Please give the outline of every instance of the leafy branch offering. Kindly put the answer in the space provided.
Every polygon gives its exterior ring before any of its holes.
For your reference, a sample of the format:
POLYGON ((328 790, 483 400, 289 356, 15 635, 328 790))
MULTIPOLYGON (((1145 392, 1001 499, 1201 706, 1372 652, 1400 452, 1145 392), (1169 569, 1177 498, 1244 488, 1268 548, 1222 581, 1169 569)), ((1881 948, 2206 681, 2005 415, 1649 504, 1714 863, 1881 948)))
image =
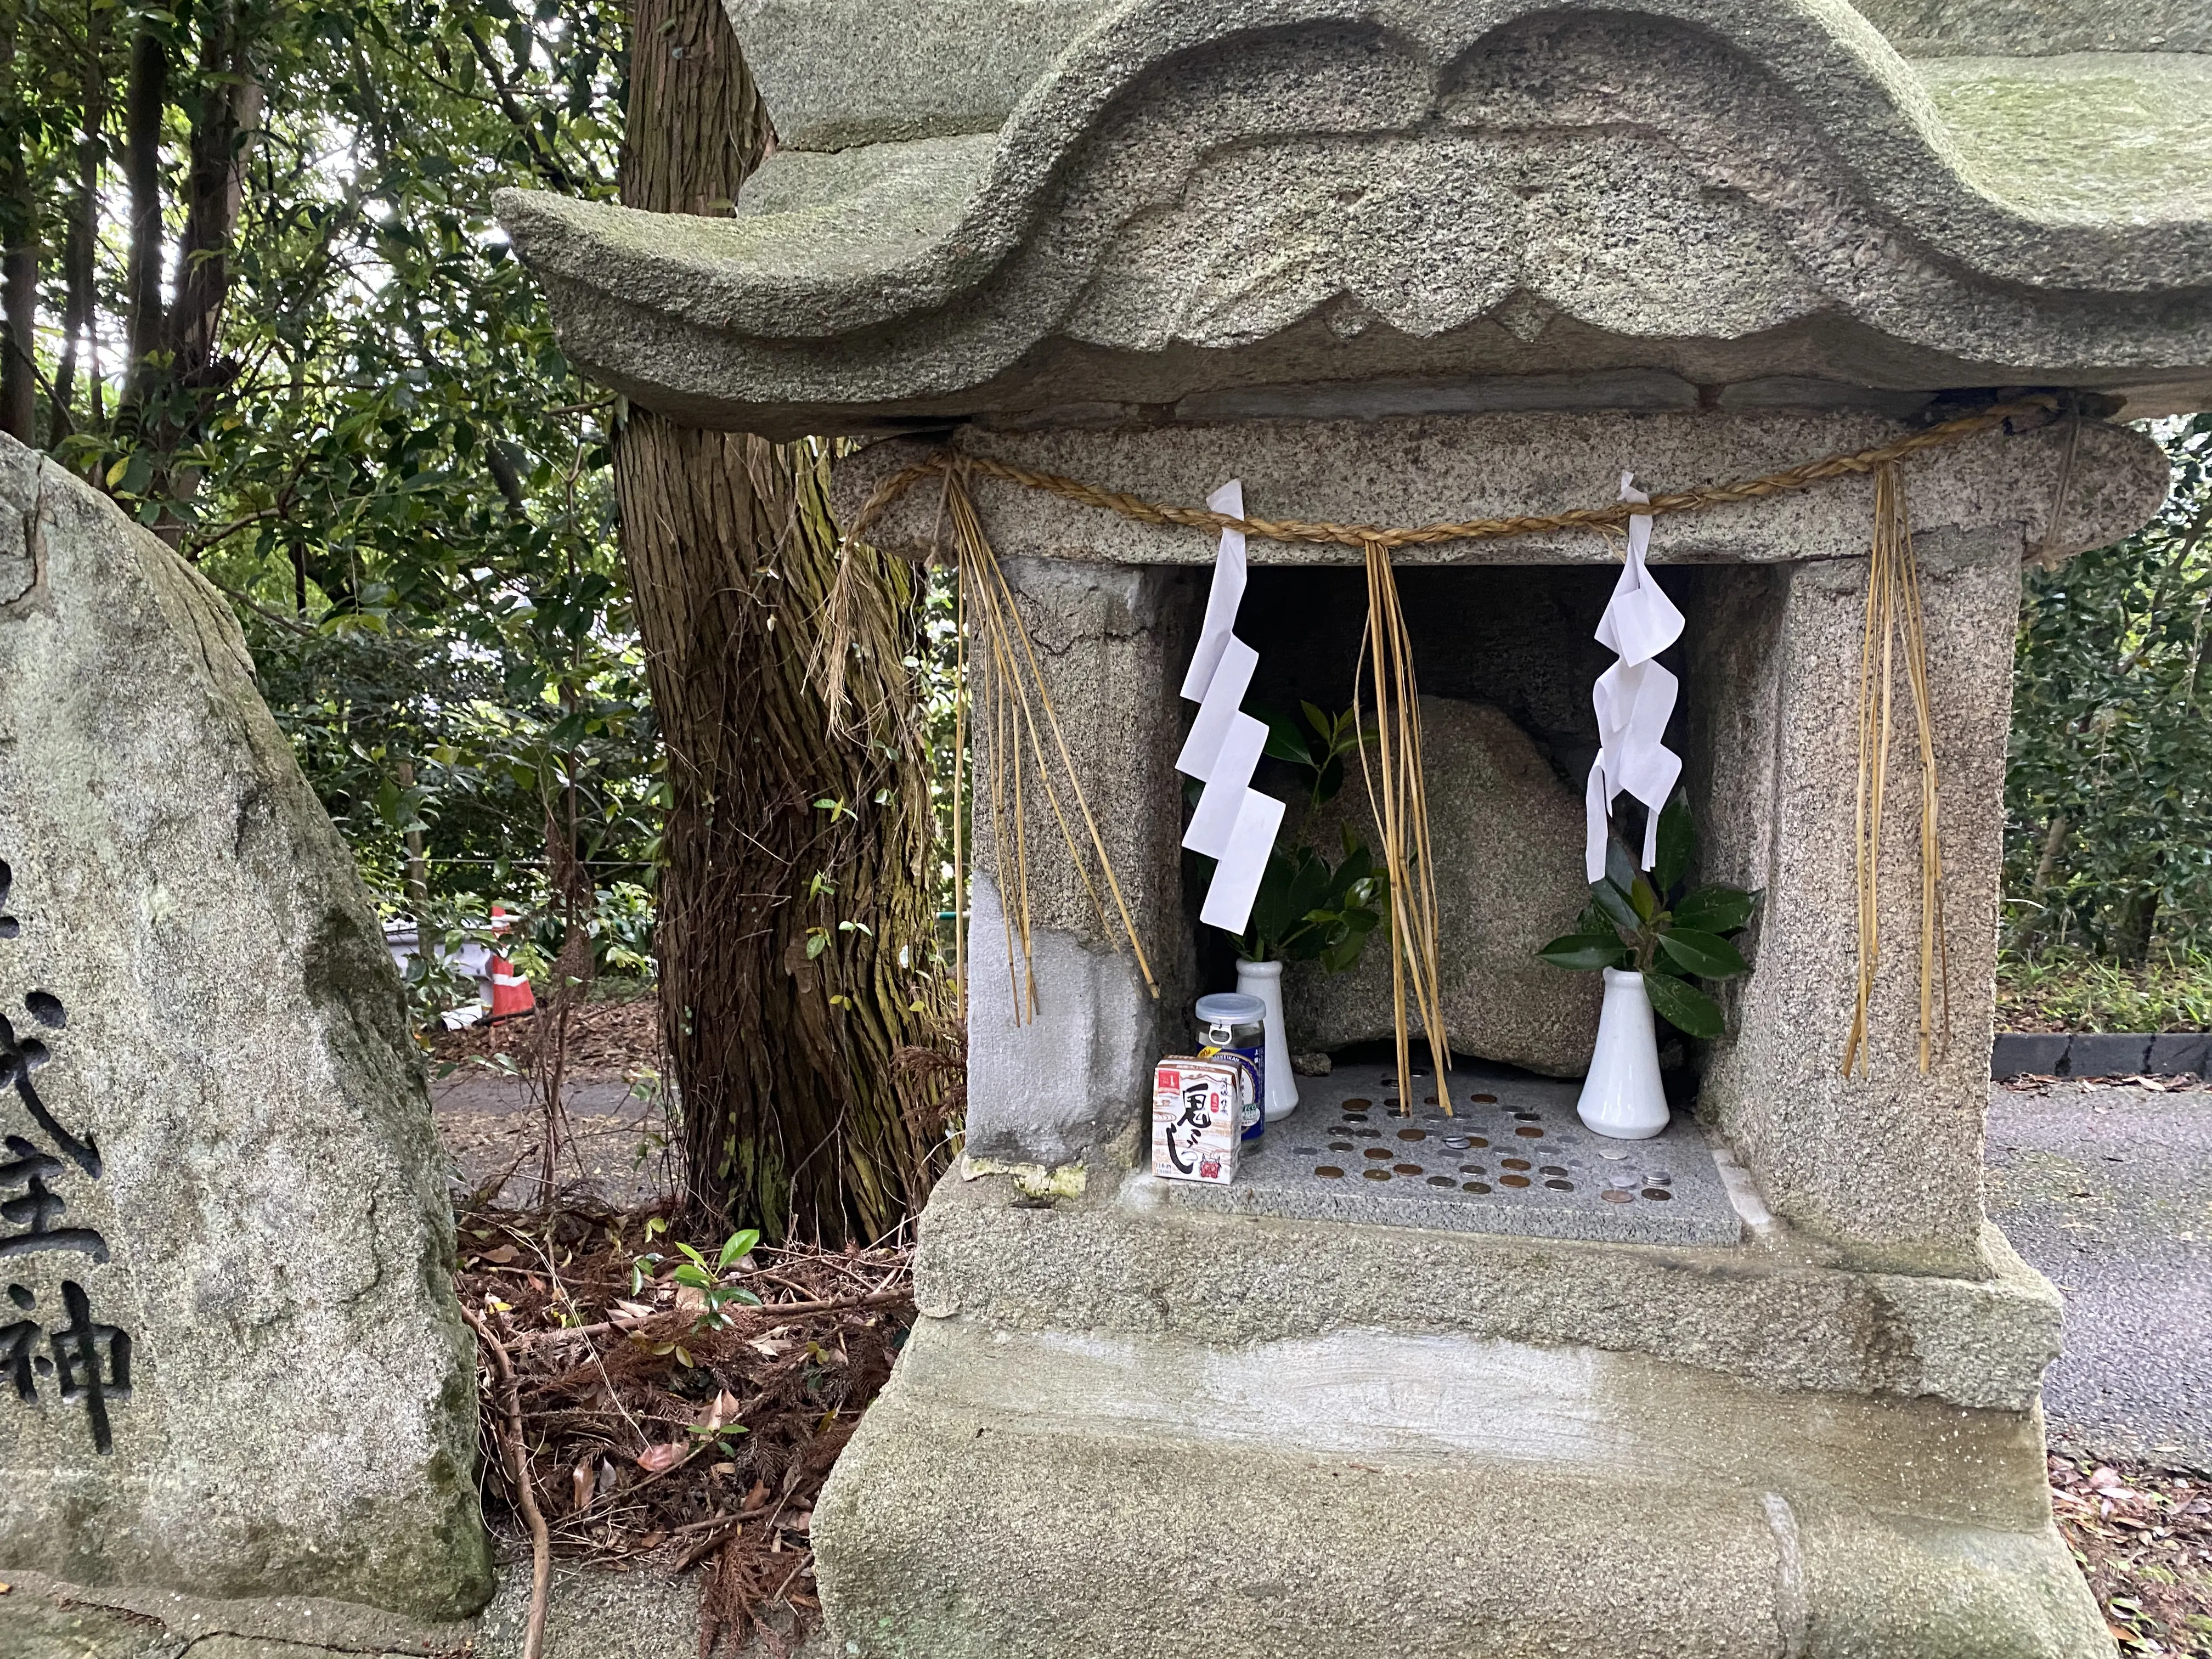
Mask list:
POLYGON ((1685 890, 1696 850, 1695 831, 1686 798, 1678 794, 1660 816, 1654 867, 1647 876, 1617 838, 1608 842, 1607 874, 1591 886, 1592 900, 1571 933, 1553 940, 1537 952, 1542 960, 1565 969, 1591 971, 1607 968, 1639 972, 1654 1011, 1687 1036, 1710 1039, 1722 1035, 1724 1022, 1718 1005, 1688 982, 1692 977, 1718 981, 1745 974, 1749 967, 1731 939, 1750 922, 1759 895, 1717 884, 1685 890))
POLYGON ((1309 702, 1301 704, 1304 723, 1276 712, 1267 714, 1269 734, 1264 754, 1302 769, 1310 777, 1297 829, 1272 851, 1260 884, 1240 951, 1246 961, 1318 961, 1327 973, 1340 973, 1357 963, 1370 932, 1380 923, 1389 878, 1376 867, 1371 852, 1348 826, 1341 832, 1342 858, 1334 865, 1305 839, 1314 816, 1342 790, 1347 757, 1356 755, 1363 743, 1355 709, 1331 715, 1309 702))

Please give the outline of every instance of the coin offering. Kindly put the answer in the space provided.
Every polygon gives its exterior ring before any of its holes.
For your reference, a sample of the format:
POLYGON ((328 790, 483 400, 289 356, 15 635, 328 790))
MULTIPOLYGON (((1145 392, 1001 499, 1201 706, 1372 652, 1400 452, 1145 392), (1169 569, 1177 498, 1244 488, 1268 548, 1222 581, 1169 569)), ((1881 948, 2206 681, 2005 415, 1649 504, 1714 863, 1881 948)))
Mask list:
POLYGON ((1407 1127, 1397 1132, 1398 1138, 1403 1141, 1416 1142, 1427 1139, 1427 1132, 1416 1127, 1407 1127))
POLYGON ((1601 1149, 1599 1154, 1601 1158, 1609 1161, 1624 1161, 1629 1157, 1629 1153, 1624 1150, 1601 1149))
POLYGON ((1387 1182, 1392 1176, 1389 1170, 1375 1167, 1369 1167, 1362 1171, 1364 1178, 1373 1181, 1387 1182))
POLYGON ((1633 1194, 1626 1190, 1610 1188, 1600 1195, 1604 1200, 1618 1204, 1625 1204, 1632 1201, 1633 1194))
POLYGON ((1526 1171, 1532 1167, 1530 1162, 1525 1159, 1516 1158, 1507 1158, 1500 1160, 1502 1167, 1508 1170, 1526 1171))
POLYGON ((1540 1168, 1539 1173, 1550 1176, 1566 1176, 1570 1171, 1565 1166, 1552 1165, 1546 1165, 1540 1168))
POLYGON ((1432 1176, 1427 1178, 1427 1184, 1435 1187, 1448 1188, 1455 1184, 1452 1177, 1446 1176, 1432 1176))
POLYGON ((1348 1112, 1367 1110, 1372 1103, 1367 1097, 1347 1097, 1342 1103, 1343 1109, 1348 1112))
POLYGON ((1509 1175, 1499 1177, 1499 1184, 1510 1188, 1527 1188, 1532 1184, 1528 1176, 1519 1175, 1509 1175))
POLYGON ((1455 1151, 1468 1149, 1472 1144, 1472 1138, 1466 1135, 1453 1135, 1443 1137, 1443 1144, 1446 1148, 1455 1151))
POLYGON ((1492 1191, 1492 1187, 1486 1182, 1480 1181, 1469 1181, 1463 1183, 1462 1189, 1465 1192, 1476 1194, 1486 1194, 1492 1191))
POLYGON ((1565 1192, 1571 1192, 1574 1190, 1572 1183, 1568 1181, 1556 1178, 1547 1180, 1544 1184, 1548 1188, 1565 1192))
POLYGON ((1668 1189, 1658 1188, 1652 1188, 1645 1190, 1641 1194, 1644 1199, 1657 1201, 1666 1201, 1670 1200, 1672 1195, 1668 1189))
POLYGON ((1366 1148, 1364 1154, 1367 1158, 1379 1160, 1391 1158, 1394 1155, 1390 1149, 1377 1146, 1366 1148))
POLYGON ((1331 1165, 1316 1166, 1314 1172, 1316 1176, 1328 1179, 1339 1179, 1344 1177, 1345 1172, 1341 1168, 1331 1165))
POLYGON ((1468 1164, 1459 1166, 1462 1174, 1480 1176, 1486 1173, 1485 1167, 1480 1164, 1468 1164))
POLYGON ((1394 1172, 1402 1176, 1417 1176, 1423 1173, 1423 1166, 1416 1164, 1400 1163, 1392 1166, 1394 1172))
POLYGON ((1540 1127, 1524 1126, 1515 1129, 1516 1135, 1522 1138, 1540 1139, 1545 1132, 1540 1127))
POLYGON ((1496 1103, 1498 1098, 1494 1094, 1479 1092, 1469 1095, 1469 1099, 1475 1103, 1496 1103))

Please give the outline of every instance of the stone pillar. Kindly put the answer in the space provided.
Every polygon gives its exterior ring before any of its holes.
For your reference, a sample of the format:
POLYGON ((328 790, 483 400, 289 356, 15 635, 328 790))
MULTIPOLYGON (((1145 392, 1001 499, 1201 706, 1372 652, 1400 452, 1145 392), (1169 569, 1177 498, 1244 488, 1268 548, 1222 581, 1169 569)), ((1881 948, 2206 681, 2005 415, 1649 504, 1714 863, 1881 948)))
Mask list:
MULTIPOLYGON (((1177 695, 1202 592, 1189 571, 1011 558, 1003 562, 1093 817, 1160 991, 1149 994, 1103 883, 1094 901, 1070 859, 1060 822, 1036 785, 1037 757, 1024 742, 1023 860, 1012 847, 1013 778, 989 719, 994 700, 988 653, 973 644, 974 878, 968 934, 969 1084, 966 1147, 972 1168, 1010 1164, 1060 1170, 1127 1139, 1146 1101, 1147 1066, 1182 1031, 1194 971, 1179 851, 1182 782, 1172 768, 1188 714, 1177 695), (1035 1012, 1029 1011, 1021 948, 1020 870, 1025 866, 1035 1012), (1002 809, 993 811, 994 775, 1002 809), (1002 845, 994 816, 1008 828, 1002 845)), ((1088 837, 1039 707, 1039 737, 1072 834, 1097 881, 1088 837)))
POLYGON ((1945 867, 1942 894, 1950 998, 1949 1039, 1925 1076, 1918 1071, 1919 767, 1911 708, 1899 665, 1881 866, 1881 945, 1866 1071, 1848 1079, 1840 1073, 1857 971, 1853 838, 1866 561, 1853 559, 1700 572, 1688 611, 1688 750, 1692 799, 1702 804, 1705 877, 1765 890, 1753 937, 1753 974, 1729 988, 1729 1036, 1715 1046, 1699 1108, 1748 1166, 1770 1206, 1811 1237, 1841 1247, 1856 1265, 1984 1277, 1981 1162, 1993 1009, 1994 951, 2001 882, 2003 781, 2021 557, 2017 535, 1990 532, 1920 538, 1945 867))
POLYGON ((0 441, 0 1579, 27 1569, 79 1584, 155 1586, 208 1598, 327 1597, 431 1620, 471 1613, 490 1592, 488 1553, 477 1507, 474 1352, 452 1291, 452 1220, 422 1070, 406 1032, 400 987, 356 868, 253 687, 252 665, 228 603, 170 550, 85 484, 6 438, 0 441))

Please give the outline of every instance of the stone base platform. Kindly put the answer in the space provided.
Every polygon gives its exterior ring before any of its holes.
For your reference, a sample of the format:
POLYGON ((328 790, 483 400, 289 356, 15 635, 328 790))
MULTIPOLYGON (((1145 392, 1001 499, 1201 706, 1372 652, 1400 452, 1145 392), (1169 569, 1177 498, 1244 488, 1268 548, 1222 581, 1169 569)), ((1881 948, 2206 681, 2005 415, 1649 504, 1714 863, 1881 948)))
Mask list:
POLYGON ((1300 1079, 1300 1105, 1245 1147, 1237 1181, 1226 1186, 1184 1182, 1161 1182, 1164 1200, 1197 1210, 1562 1238, 1705 1245, 1737 1243, 1744 1228, 1700 1129, 1680 1112, 1661 1135, 1642 1142, 1610 1139, 1584 1128, 1575 1113, 1580 1083, 1554 1081, 1504 1066, 1462 1061, 1451 1075, 1452 1114, 1443 1110, 1431 1074, 1418 1068, 1402 1092, 1384 1064, 1341 1065, 1324 1079, 1300 1079))
POLYGON ((1856 1271, 1775 1232, 1721 1248, 1586 1242, 1197 1212, 1095 1173, 1088 1197, 1046 1206, 998 1176, 941 1185, 923 1220, 916 1297, 926 1318, 831 1480, 814 1519, 820 1576, 834 1635, 870 1659, 1146 1659, 1201 1652, 1219 1659, 1413 1659, 1617 1652, 1666 1659, 2106 1659, 2112 1650, 2095 1607, 2050 1522, 2036 1383, 2056 1344, 2056 1297, 1990 1231, 1987 1279, 1917 1278, 1856 1271))

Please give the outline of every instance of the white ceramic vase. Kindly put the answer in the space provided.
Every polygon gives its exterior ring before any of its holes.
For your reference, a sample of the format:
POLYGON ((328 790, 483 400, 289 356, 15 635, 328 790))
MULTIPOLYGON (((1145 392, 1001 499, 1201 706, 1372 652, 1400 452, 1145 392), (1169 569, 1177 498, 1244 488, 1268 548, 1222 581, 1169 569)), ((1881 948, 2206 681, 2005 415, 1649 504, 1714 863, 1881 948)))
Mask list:
POLYGON ((1289 1047, 1281 994, 1283 964, 1279 962, 1258 963, 1239 960, 1237 966, 1237 991, 1260 999, 1266 1007, 1264 1024, 1266 1047, 1264 1089, 1265 1118, 1271 1122, 1288 1115, 1297 1105, 1299 1097, 1289 1047))
POLYGON ((1640 973, 1606 968, 1600 1025, 1591 1065, 1577 1107, 1580 1119, 1591 1131, 1613 1139, 1643 1139, 1660 1134, 1670 1121, 1659 1071, 1653 1011, 1640 973))

